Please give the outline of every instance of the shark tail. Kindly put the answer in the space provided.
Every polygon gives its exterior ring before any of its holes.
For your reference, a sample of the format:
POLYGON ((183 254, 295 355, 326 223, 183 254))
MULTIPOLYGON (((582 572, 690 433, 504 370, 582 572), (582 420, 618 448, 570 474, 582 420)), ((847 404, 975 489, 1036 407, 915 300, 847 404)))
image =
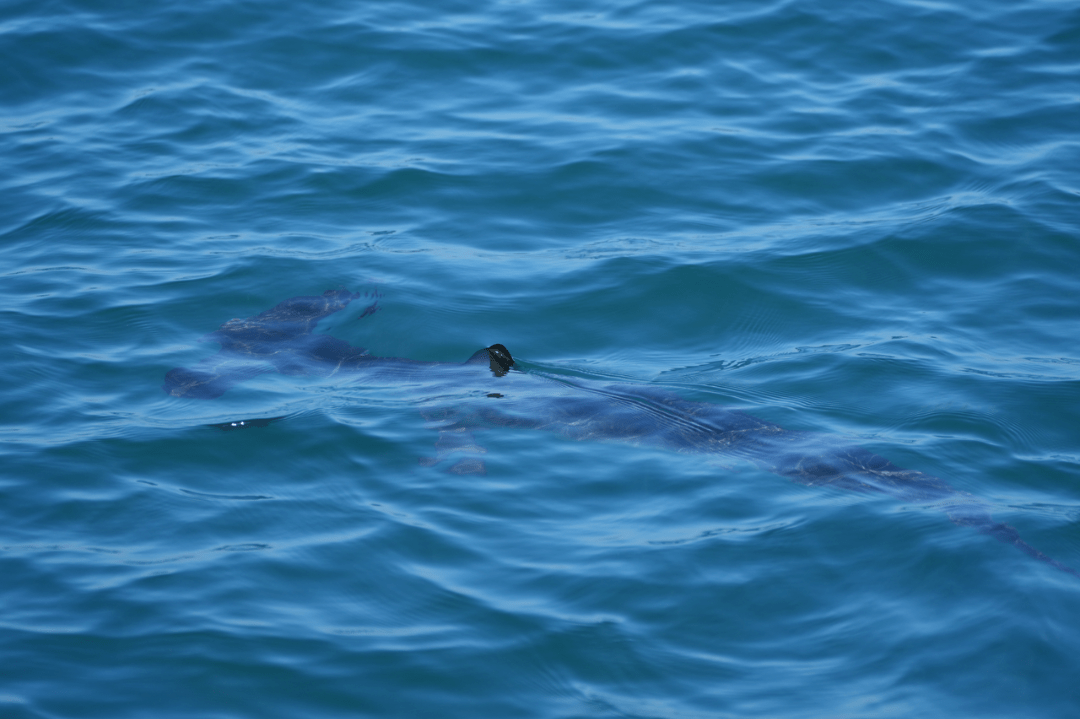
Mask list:
POLYGON ((969 505, 963 509, 955 508, 947 513, 956 525, 971 527, 1002 542, 1016 547, 1031 557, 1075 577, 1080 578, 1080 573, 1043 553, 1023 540, 1016 529, 1004 523, 994 521, 988 513, 982 510, 973 511, 969 505))

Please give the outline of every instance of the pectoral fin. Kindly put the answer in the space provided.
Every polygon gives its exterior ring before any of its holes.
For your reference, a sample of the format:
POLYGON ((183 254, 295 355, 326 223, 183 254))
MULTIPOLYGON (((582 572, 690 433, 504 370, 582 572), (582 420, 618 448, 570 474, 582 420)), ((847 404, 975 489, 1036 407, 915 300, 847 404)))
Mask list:
MULTIPOLYGON (((418 462, 423 466, 433 466, 442 462, 453 455, 464 454, 483 454, 487 451, 477 444, 471 432, 463 428, 439 431, 439 436, 435 444, 436 452, 435 457, 421 457, 418 462)), ((482 459, 478 457, 468 456, 461 458, 449 467, 449 471, 456 474, 486 474, 486 468, 482 459)))

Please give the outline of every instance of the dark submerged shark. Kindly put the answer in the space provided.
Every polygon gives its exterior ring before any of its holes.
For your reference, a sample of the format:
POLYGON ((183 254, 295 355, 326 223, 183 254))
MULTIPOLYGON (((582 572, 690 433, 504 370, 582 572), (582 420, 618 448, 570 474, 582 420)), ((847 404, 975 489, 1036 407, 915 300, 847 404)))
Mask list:
MULTIPOLYGON (((420 383, 431 391, 428 396, 454 394, 454 404, 423 402, 420 413, 438 427, 437 457, 420 460, 431 465, 456 454, 473 455, 482 451, 473 440, 472 430, 494 427, 513 427, 552 431, 575 440, 614 441, 658 447, 682 453, 740 456, 763 468, 807 486, 830 486, 863 493, 883 493, 905 501, 931 503, 942 508, 955 524, 973 528, 1017 548, 1036 559, 1079 578, 1080 574, 1025 543, 1013 527, 995 521, 980 503, 934 476, 898 467, 886 459, 858 446, 845 446, 817 433, 786 430, 776 424, 710 403, 690 401, 662 388, 628 384, 612 384, 516 371, 511 353, 499 343, 478 351, 463 363, 429 362, 390 357, 378 357, 331 336, 312 334, 319 321, 341 310, 363 295, 339 288, 317 296, 293 297, 251 318, 230 320, 201 340, 221 343, 220 352, 188 368, 176 368, 167 372, 163 389, 172 396, 203 399, 217 398, 235 384, 267 372, 328 377, 340 373, 362 373, 365 382, 395 386, 420 383)), ((456 473, 484 472, 483 463, 474 456, 466 456, 449 468, 456 473)), ((215 424, 225 430, 267 425, 281 416, 215 424)), ((361 318, 378 310, 378 294, 371 293, 361 318)))

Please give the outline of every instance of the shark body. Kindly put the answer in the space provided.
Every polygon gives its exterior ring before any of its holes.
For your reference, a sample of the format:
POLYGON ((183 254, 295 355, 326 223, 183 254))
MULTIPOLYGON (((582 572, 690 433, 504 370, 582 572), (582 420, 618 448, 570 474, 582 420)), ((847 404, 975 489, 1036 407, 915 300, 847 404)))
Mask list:
MULTIPOLYGON (((787 430, 773 423, 711 403, 686 400, 672 391, 646 385, 614 384, 516 371, 511 353, 500 343, 478 351, 464 363, 427 362, 401 358, 374 356, 333 336, 312 334, 318 322, 363 296, 340 288, 317 296, 293 297, 251 318, 230 320, 202 340, 219 342, 221 351, 189 368, 175 368, 166 374, 163 390, 176 397, 214 399, 244 380, 266 372, 326 376, 344 373, 363 375, 363 381, 393 386, 420 383, 431 390, 428 395, 455 395, 454 403, 423 403, 421 413, 439 429, 438 456, 424 461, 434 464, 450 456, 479 452, 471 433, 480 428, 507 427, 551 431, 577 441, 616 441, 686 453, 742 457, 769 471, 808 486, 829 486, 862 493, 884 493, 904 501, 933 503, 943 509, 955 524, 972 528, 1014 546, 1035 559, 1079 578, 1079 573, 1027 544, 1013 527, 994 520, 981 503, 935 476, 900 467, 864 448, 842 444, 823 434, 787 430)), ((483 472, 483 464, 474 456, 467 456, 450 467, 456 473, 483 472)), ((278 417, 218 424, 223 430, 265 425, 278 417)), ((371 300, 361 317, 378 310, 377 295, 368 295, 371 300)))

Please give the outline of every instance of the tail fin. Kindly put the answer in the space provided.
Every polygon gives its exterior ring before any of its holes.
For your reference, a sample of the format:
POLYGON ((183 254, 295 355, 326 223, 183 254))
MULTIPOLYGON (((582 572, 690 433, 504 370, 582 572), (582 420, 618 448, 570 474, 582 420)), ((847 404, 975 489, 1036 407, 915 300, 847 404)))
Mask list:
POLYGON ((971 527, 1000 541, 1014 546, 1030 556, 1073 576, 1080 578, 1080 573, 1041 552, 1023 540, 1016 529, 1006 524, 994 521, 988 512, 974 505, 967 505, 947 510, 948 515, 956 525, 971 527))

